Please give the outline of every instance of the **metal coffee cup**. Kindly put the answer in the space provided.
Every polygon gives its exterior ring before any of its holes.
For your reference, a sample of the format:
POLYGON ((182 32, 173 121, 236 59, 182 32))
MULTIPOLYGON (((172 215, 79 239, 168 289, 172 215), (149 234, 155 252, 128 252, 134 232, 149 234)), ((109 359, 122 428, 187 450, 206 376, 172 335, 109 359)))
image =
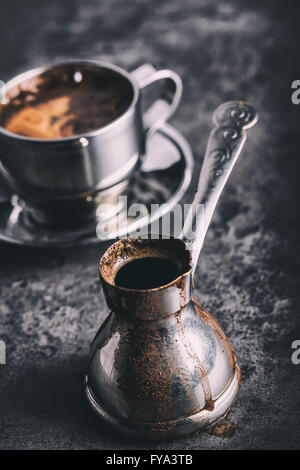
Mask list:
POLYGON ((46 205, 55 206, 65 201, 85 199, 89 194, 109 188, 129 177, 138 166, 145 152, 146 142, 159 126, 173 114, 179 103, 182 91, 181 78, 171 70, 156 70, 151 64, 145 64, 130 73, 119 67, 98 61, 68 61, 62 63, 34 69, 19 75, 6 84, 6 96, 18 88, 21 84, 57 67, 77 65, 78 70, 94 66, 96 70, 104 69, 121 76, 127 81, 132 90, 131 103, 121 115, 104 126, 85 134, 56 139, 43 139, 28 137, 10 132, 4 127, 0 127, 0 173, 14 192, 21 196, 24 200, 40 206, 46 205), (164 81, 161 95, 142 116, 141 108, 141 91, 149 85, 160 80, 164 81))

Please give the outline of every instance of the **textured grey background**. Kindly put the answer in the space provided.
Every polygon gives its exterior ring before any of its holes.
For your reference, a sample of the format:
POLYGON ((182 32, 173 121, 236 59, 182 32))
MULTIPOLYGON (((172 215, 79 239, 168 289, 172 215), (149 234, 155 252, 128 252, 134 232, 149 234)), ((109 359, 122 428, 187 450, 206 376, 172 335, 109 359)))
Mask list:
MULTIPOLYGON (((224 424, 227 431, 218 436, 216 428, 175 441, 158 445, 161 449, 299 449, 300 427, 300 367, 291 363, 291 342, 300 338, 299 301, 299 257, 297 229, 299 222, 298 178, 300 141, 298 134, 300 110, 290 102, 291 81, 300 77, 298 66, 299 48, 296 2, 187 0, 183 1, 135 1, 109 0, 25 2, 11 0, 1 5, 0 54, 0 79, 5 80, 18 72, 55 60, 73 57, 98 58, 122 65, 130 70, 144 62, 175 69, 183 78, 185 96, 173 122, 190 141, 195 151, 197 177, 211 124, 211 112, 220 102, 230 99, 247 99, 256 106, 260 114, 259 124, 250 132, 245 150, 227 186, 207 237, 196 279, 196 297, 221 323, 237 353, 243 376, 242 386, 237 401, 224 424)), ((97 275, 97 262, 105 246, 63 251, 31 250, 0 244, 0 338, 7 342, 7 366, 0 366, 0 449, 111 449, 155 448, 154 444, 133 442, 111 433, 92 415, 82 398, 82 380, 90 342, 107 313, 97 275)), ((191 200, 192 189, 185 199, 191 200)))

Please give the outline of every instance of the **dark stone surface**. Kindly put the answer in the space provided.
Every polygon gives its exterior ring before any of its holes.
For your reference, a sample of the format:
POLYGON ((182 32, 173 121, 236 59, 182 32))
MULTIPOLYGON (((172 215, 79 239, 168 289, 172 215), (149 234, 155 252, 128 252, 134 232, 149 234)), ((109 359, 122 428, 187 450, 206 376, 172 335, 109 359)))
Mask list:
MULTIPOLYGON (((47 62, 71 57, 98 58, 116 63, 131 69, 145 61, 177 70, 183 78, 184 94, 181 106, 173 122, 190 141, 195 151, 197 176, 211 123, 211 113, 223 100, 243 98, 253 103, 260 113, 260 121, 251 132, 242 157, 232 175, 209 231, 196 276, 196 297, 221 323, 237 353, 243 376, 242 385, 238 398, 225 424, 227 431, 219 435, 216 428, 165 444, 136 443, 110 433, 92 414, 82 399, 82 380, 90 342, 107 313, 97 274, 97 261, 105 246, 63 251, 24 249, 4 244, 0 244, 0 338, 7 342, 7 366, 0 366, 0 449, 105 449, 157 448, 168 449, 299 449, 300 431, 300 367, 291 363, 291 341, 300 338, 298 233, 299 219, 298 178, 300 142, 298 136, 300 109, 290 103, 291 81, 300 77, 297 62, 299 55, 298 19, 297 2, 216 1, 208 0, 163 1, 153 0, 124 2, 119 0, 24 2, 11 0, 1 6, 0 53, 0 78, 5 80, 18 72, 47 62)), ((191 190, 185 200, 191 199, 191 190)))

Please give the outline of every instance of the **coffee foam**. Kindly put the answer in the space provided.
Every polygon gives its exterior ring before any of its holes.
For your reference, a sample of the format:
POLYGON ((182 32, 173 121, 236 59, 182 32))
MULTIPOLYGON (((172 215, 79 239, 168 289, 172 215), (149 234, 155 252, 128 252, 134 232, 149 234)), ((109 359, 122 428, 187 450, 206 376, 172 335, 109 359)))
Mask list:
POLYGON ((42 74, 23 82, 9 92, 8 103, 1 107, 0 124, 11 132, 23 136, 44 139, 57 139, 84 134, 102 127, 114 120, 124 112, 130 104, 133 94, 130 82, 120 75, 110 70, 87 66, 79 71, 77 67, 69 65, 51 69, 42 74), (80 73, 80 81, 77 80, 80 73))
POLYGON ((10 118, 6 125, 6 129, 13 133, 25 136, 44 139, 56 139, 64 137, 68 137, 74 135, 74 130, 71 122, 75 115, 69 112, 70 98, 66 96, 54 99, 36 106, 26 106, 10 118))

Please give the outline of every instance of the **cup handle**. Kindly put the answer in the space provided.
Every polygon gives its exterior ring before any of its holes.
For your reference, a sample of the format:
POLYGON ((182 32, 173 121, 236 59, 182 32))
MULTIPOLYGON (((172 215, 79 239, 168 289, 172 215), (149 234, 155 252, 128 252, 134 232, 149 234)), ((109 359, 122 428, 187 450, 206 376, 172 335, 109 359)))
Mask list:
POLYGON ((180 77, 176 72, 167 69, 157 70, 150 64, 144 64, 131 72, 131 75, 138 85, 140 90, 142 90, 153 83, 160 80, 164 80, 165 82, 160 98, 155 101, 144 113, 143 118, 146 139, 155 133, 158 128, 172 116, 179 104, 182 94, 182 82, 180 77))

